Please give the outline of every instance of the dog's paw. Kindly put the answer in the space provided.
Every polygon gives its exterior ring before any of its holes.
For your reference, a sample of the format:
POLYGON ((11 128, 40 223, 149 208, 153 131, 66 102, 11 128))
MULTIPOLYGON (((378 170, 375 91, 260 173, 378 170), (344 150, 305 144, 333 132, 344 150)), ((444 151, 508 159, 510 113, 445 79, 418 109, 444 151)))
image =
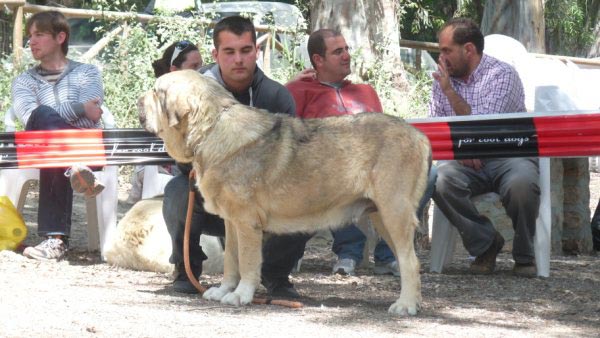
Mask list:
POLYGON ((227 294, 221 299, 221 303, 229 305, 238 306, 245 305, 251 303, 253 299, 255 288, 251 283, 246 283, 241 281, 235 291, 227 294))
POLYGON ((234 292, 231 292, 227 294, 221 299, 221 303, 224 304, 228 305, 239 306, 243 305, 241 301, 240 296, 234 292))
POLYGON ((245 305, 251 303, 253 299, 254 294, 256 287, 251 283, 247 283, 246 281, 242 280, 237 287, 234 293, 238 295, 239 296, 239 300, 242 305, 245 305))
POLYGON ((420 305, 418 302, 402 301, 399 299, 394 303, 392 304, 388 310, 389 313, 402 316, 406 316, 409 315, 413 316, 417 314, 420 309, 420 305))
POLYGON ((203 293, 202 297, 207 300, 221 301, 225 295, 229 293, 229 289, 225 287, 221 286, 222 287, 212 287, 203 293))

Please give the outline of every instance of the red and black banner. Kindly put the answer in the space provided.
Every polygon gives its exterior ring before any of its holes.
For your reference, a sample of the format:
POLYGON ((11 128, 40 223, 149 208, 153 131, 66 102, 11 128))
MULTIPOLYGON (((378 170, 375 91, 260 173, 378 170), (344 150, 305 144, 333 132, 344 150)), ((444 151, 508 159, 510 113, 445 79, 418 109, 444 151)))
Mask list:
POLYGON ((174 162, 167 154, 161 139, 141 129, 75 129, 73 130, 29 131, 6 133, 0 133, 0 168, 34 168, 67 167, 77 163, 96 166, 130 164, 157 164, 174 162))
POLYGON ((438 122, 434 119, 413 121, 411 124, 428 136, 432 146, 434 160, 481 158, 517 157, 577 157, 600 156, 600 112, 589 113, 556 115, 548 114, 541 116, 534 114, 511 114, 476 116, 471 116, 464 118, 448 118, 444 121, 438 122))
MULTIPOLYGON (((479 158, 518 157, 577 157, 600 156, 600 112, 557 115, 547 114, 542 116, 538 114, 509 114, 447 118, 407 121, 427 135, 432 145, 433 158, 437 160, 479 158)), ((172 159, 167 154, 162 140, 141 129, 111 129, 107 130, 87 129, 73 130, 32 131, 0 133, 0 168, 30 168, 67 167, 77 163, 96 166, 128 164, 150 164, 173 163, 172 159)))

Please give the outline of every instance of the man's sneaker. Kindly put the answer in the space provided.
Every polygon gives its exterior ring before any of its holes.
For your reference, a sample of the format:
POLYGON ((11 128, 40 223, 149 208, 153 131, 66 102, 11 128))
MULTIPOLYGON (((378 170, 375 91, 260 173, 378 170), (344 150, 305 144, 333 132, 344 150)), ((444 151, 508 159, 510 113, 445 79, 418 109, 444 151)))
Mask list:
POLYGON ((515 263, 514 267, 513 268, 513 274, 520 277, 533 278, 537 276, 537 270, 536 266, 534 262, 530 262, 532 263, 515 263))
POLYGON ((66 241, 60 238, 49 238, 34 247, 28 247, 23 250, 23 255, 29 258, 41 260, 59 260, 63 258, 68 250, 66 241))
POLYGON ((74 165, 69 169, 65 172, 65 176, 69 177, 72 189, 76 192, 84 194, 86 198, 90 198, 94 197, 104 190, 104 185, 98 181, 90 168, 86 166, 80 165, 74 165))
POLYGON ((398 262, 395 260, 392 261, 388 263, 386 263, 376 262, 374 267, 373 272, 376 275, 393 275, 397 277, 401 276, 400 275, 398 262))
MULTIPOLYGON (((188 278, 186 273, 184 263, 179 263, 181 264, 177 264, 177 274, 175 279, 173 283, 173 289, 175 292, 189 294, 196 294, 200 292, 192 283, 188 278)), ((191 265, 192 273, 199 279, 202 271, 201 266, 199 269, 197 266, 191 265)))
POLYGON ((266 289, 269 296, 273 298, 293 299, 300 298, 300 294, 296 291, 292 283, 286 278, 283 279, 269 280, 262 278, 262 284, 266 289))
POLYGON ((495 236, 493 241, 489 248, 482 254, 476 257, 470 267, 470 271, 474 274, 490 274, 494 272, 496 263, 496 258, 502 248, 504 244, 504 239, 498 231, 495 231, 495 236))
POLYGON ((356 263, 357 262, 352 259, 348 258, 341 258, 343 259, 338 259, 338 260, 335 264, 332 271, 333 274, 347 275, 354 276, 355 274, 355 269, 356 263))

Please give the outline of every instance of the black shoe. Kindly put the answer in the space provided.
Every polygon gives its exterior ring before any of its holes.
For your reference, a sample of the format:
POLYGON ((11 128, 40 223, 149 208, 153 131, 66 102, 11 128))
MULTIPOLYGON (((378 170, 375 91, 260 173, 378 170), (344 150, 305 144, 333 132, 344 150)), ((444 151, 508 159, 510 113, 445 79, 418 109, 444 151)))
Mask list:
MULTIPOLYGON (((173 283, 173 289, 175 292, 189 294, 196 294, 200 291, 192 284, 188 278, 186 273, 184 264, 182 263, 177 265, 177 275, 173 283)), ((202 269, 192 265, 192 273, 199 279, 202 269)))
POLYGON ((504 244, 504 239, 498 231, 496 231, 494 239, 492 243, 488 249, 484 253, 477 257, 470 267, 470 271, 474 274, 490 274, 494 272, 496 263, 496 257, 500 252, 504 244))
POLYGON ((269 296, 273 298, 296 299, 301 297, 299 293, 295 289, 292 283, 291 284, 287 278, 285 279, 271 280, 267 280, 263 279, 262 283, 265 287, 269 296))
POLYGON ((513 268, 513 274, 520 277, 533 278, 537 276, 537 271, 536 264, 533 262, 529 263, 515 263, 514 267, 513 268))

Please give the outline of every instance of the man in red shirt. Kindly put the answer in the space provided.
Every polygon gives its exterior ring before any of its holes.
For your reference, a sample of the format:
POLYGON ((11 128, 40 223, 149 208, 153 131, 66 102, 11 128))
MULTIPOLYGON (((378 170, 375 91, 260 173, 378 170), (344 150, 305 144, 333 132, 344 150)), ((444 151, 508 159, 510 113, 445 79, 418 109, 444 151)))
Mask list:
POLYGON ((297 108, 297 116, 303 118, 317 118, 367 112, 382 112, 382 107, 376 91, 369 84, 355 84, 345 79, 351 72, 351 57, 349 53, 349 48, 343 36, 338 32, 327 29, 321 29, 311 34, 307 47, 314 70, 304 71, 302 77, 285 85, 292 94, 295 100, 297 108))
MULTIPOLYGON (((349 48, 340 32, 329 29, 321 29, 312 33, 309 38, 307 47, 310 60, 314 70, 305 71, 295 80, 286 85, 296 103, 296 113, 299 118, 321 118, 367 112, 374 112, 381 113, 383 109, 377 94, 369 84, 355 84, 345 79, 351 72, 351 57, 349 53, 349 48)), ((334 240, 332 249, 339 259, 333 268, 333 273, 353 275, 356 264, 363 260, 363 250, 366 240, 365 236, 353 223, 332 233, 334 240)), ((384 241, 380 240, 375 249, 375 274, 392 274, 399 276, 398 265, 393 253, 384 241)))

